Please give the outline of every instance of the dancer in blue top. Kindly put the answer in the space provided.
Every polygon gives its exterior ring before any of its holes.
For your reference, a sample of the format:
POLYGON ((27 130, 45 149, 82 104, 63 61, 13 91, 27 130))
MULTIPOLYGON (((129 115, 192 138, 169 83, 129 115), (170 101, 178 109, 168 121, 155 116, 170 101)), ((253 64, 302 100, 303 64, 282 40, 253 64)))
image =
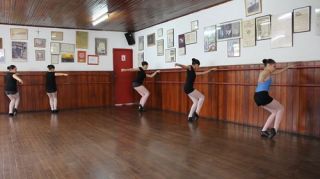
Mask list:
POLYGON ((276 100, 269 96, 269 92, 270 86, 272 82, 271 75, 275 75, 281 73, 285 71, 292 66, 289 66, 285 68, 280 70, 276 70, 275 66, 276 62, 272 59, 265 59, 264 58, 263 63, 265 67, 264 69, 259 75, 258 83, 254 97, 254 99, 257 105, 262 107, 267 110, 271 113, 266 122, 261 132, 261 136, 263 137, 267 137, 271 138, 275 136, 279 127, 284 110, 284 107, 276 100), (274 127, 270 129, 272 131, 268 131, 268 129, 274 121, 274 127))

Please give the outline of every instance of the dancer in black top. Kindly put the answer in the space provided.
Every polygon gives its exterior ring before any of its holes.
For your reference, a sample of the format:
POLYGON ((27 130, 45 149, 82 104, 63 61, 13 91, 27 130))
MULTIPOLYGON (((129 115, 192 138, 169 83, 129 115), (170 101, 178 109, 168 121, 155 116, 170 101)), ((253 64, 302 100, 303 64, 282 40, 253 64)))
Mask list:
POLYGON ((56 74, 54 65, 48 65, 47 68, 48 68, 48 72, 46 74, 46 91, 49 98, 49 100, 51 111, 52 113, 56 113, 58 112, 57 107, 57 92, 56 81, 55 77, 58 76, 68 76, 68 74, 64 73, 57 73, 56 74))
POLYGON ((144 106, 150 94, 150 92, 144 87, 143 83, 145 78, 148 77, 153 78, 156 74, 160 72, 160 70, 155 71, 153 74, 146 74, 145 71, 146 70, 148 69, 148 63, 145 61, 142 62, 142 67, 136 68, 125 69, 121 69, 122 72, 125 72, 129 71, 133 72, 134 71, 138 71, 137 76, 133 82, 132 83, 133 88, 142 96, 140 100, 138 111, 144 111, 144 106))
POLYGON ((10 99, 9 108, 9 116, 13 116, 17 114, 17 109, 19 105, 20 99, 20 98, 17 86, 17 81, 22 84, 23 84, 22 78, 21 80, 16 73, 17 71, 17 69, 15 65, 11 65, 6 68, 10 71, 6 74, 5 79, 5 92, 9 99, 10 99))
POLYGON ((198 91, 199 90, 194 89, 193 85, 197 75, 203 75, 209 73, 210 71, 217 70, 216 68, 213 68, 203 72, 196 72, 198 69, 200 65, 200 61, 197 59, 193 58, 192 61, 192 65, 187 66, 180 64, 176 63, 175 66, 177 66, 187 69, 187 76, 186 81, 184 85, 184 91, 189 97, 193 102, 193 104, 190 110, 188 117, 188 121, 190 122, 199 118, 199 114, 205 98, 203 94, 198 91))

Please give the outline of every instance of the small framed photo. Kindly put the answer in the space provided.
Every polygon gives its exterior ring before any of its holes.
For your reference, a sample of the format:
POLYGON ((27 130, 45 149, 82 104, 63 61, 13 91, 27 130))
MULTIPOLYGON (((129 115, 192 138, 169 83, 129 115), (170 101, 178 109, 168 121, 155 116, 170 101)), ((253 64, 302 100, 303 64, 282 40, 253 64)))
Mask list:
POLYGON ((50 45, 50 50, 51 54, 59 55, 60 53, 60 43, 58 42, 51 42, 50 45))
POLYGON ((293 10, 293 25, 294 33, 306 32, 310 31, 311 21, 311 6, 307 6, 307 7, 298 8, 293 10))
POLYGON ((228 57, 240 57, 240 39, 230 39, 232 40, 228 40, 227 43, 227 49, 228 57))
POLYGON ((59 64, 59 55, 54 55, 56 54, 52 55, 51 56, 51 64, 59 64))
POLYGON ((199 24, 198 20, 194 20, 196 21, 192 21, 191 24, 191 31, 194 31, 199 29, 199 24))
POLYGON ((185 36, 185 44, 188 45, 197 43, 197 31, 191 31, 193 32, 186 33, 185 36))
POLYGON ((89 65, 99 65, 99 56, 95 55, 88 55, 88 62, 87 60, 88 64, 89 65))
POLYGON ((11 28, 10 31, 11 40, 28 40, 28 29, 18 28, 11 28))
POLYGON ((166 49, 165 62, 168 63, 176 62, 176 49, 174 48, 170 49, 166 49))
POLYGON ((245 4, 246 14, 246 16, 249 16, 257 14, 262 12, 262 3, 261 1, 263 0, 244 0, 245 4))
POLYGON ((51 40, 58 41, 63 41, 63 32, 53 31, 51 33, 51 40))
POLYGON ((256 20, 256 39, 257 41, 261 40, 270 39, 271 37, 271 15, 265 15, 267 16, 257 17, 256 20))
POLYGON ((147 35, 147 46, 150 47, 155 45, 155 33, 154 33, 147 35))
POLYGON ((141 66, 141 64, 144 60, 144 52, 140 53, 138 53, 138 66, 141 66))
POLYGON ((95 51, 96 55, 107 55, 107 39, 105 38, 95 38, 95 51))
POLYGON ((36 61, 45 61, 45 50, 35 50, 35 53, 36 61))
POLYGON ((174 47, 174 29, 169 29, 167 32, 167 48, 171 48, 174 47))
POLYGON ((4 49, 0 49, 0 61, 1 65, 3 63, 5 63, 5 50, 4 49))
POLYGON ((3 47, 3 41, 1 37, 0 39, 0 49, 4 48, 3 47))
POLYGON ((163 37, 163 28, 159 28, 157 31, 157 35, 159 38, 163 37))
POLYGON ((28 58, 27 51, 28 53, 27 49, 28 45, 27 47, 27 42, 18 42, 12 41, 12 61, 21 62, 27 62, 27 56, 28 58))
POLYGON ((157 41, 157 56, 163 56, 164 54, 164 39, 161 39, 157 41))
POLYGON ((217 28, 217 37, 218 41, 228 40, 232 39, 236 39, 241 38, 241 31, 242 21, 240 20, 235 20, 233 21, 225 22, 218 25, 217 28))
POLYGON ((66 63, 73 63, 74 61, 74 55, 75 54, 71 53, 65 52, 67 53, 62 53, 61 56, 61 62, 66 63))
POLYGON ((138 41, 138 49, 139 51, 143 51, 144 49, 144 36, 139 36, 138 41))
POLYGON ((60 46, 60 52, 74 53, 75 51, 75 44, 73 44, 61 43, 60 46))
POLYGON ((78 51, 77 53, 78 63, 86 63, 86 51, 78 51))
POLYGON ((46 48, 46 39, 36 38, 34 40, 34 47, 39 48, 46 48))

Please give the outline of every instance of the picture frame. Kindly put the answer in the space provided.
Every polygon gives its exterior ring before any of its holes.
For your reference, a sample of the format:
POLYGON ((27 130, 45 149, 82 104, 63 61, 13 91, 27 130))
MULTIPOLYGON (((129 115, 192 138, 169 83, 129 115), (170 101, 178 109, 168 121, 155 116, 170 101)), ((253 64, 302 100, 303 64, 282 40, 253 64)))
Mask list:
POLYGON ((141 64, 144 60, 144 52, 140 52, 142 53, 138 53, 138 65, 136 66, 141 66, 141 64))
POLYGON ((4 64, 5 62, 5 49, 0 49, 0 64, 4 64))
POLYGON ((60 44, 60 53, 64 52, 67 53, 74 53, 75 51, 75 44, 61 43, 60 44))
POLYGON ((105 38, 95 38, 95 55, 107 55, 107 39, 105 38))
POLYGON ((140 36, 138 39, 138 49, 139 51, 143 51, 144 49, 144 36, 140 36))
POLYGON ((272 38, 271 37, 271 15, 267 15, 265 16, 258 17, 255 19, 256 23, 256 41, 264 40, 272 38))
POLYGON ((204 52, 210 52, 217 51, 217 44, 216 29, 216 25, 211 25, 213 26, 204 27, 204 52))
POLYGON ((61 62, 64 63, 74 63, 74 53, 64 52, 62 53, 61 54, 61 62))
POLYGON ((78 63, 86 63, 86 59, 87 55, 86 56, 86 51, 78 51, 77 54, 78 63))
POLYGON ((27 62, 27 58, 28 56, 27 51, 28 53, 27 48, 28 50, 27 42, 22 42, 12 41, 12 61, 19 62, 27 62))
POLYGON ((232 39, 241 38, 241 29, 242 21, 240 20, 233 20, 235 21, 230 21, 222 23, 217 26, 217 40, 220 41, 228 40, 232 39))
POLYGON ((174 47, 174 29, 171 29, 167 30, 167 48, 171 48, 174 47))
POLYGON ((59 55, 60 53, 60 43, 58 42, 51 42, 50 45, 50 50, 51 54, 55 55, 59 55))
POLYGON ((4 39, 0 38, 0 49, 4 48, 3 47, 3 40, 4 39))
POLYGON ((88 49, 88 41, 89 37, 87 36, 89 36, 88 32, 84 31, 76 31, 76 48, 81 49, 88 49))
POLYGON ((241 49, 240 43, 240 39, 231 39, 227 41, 227 51, 228 57, 240 57, 240 47, 241 49))
POLYGON ((319 36, 320 36, 320 8, 316 8, 315 11, 315 26, 316 24, 315 30, 315 34, 319 36))
POLYGON ((51 64, 59 64, 59 55, 53 54, 51 56, 51 64))
POLYGON ((181 34, 179 35, 178 36, 178 45, 179 49, 178 47, 178 52, 179 56, 186 55, 186 47, 185 38, 185 34, 181 34))
POLYGON ((252 19, 248 20, 244 20, 242 23, 242 29, 243 27, 242 33, 243 31, 242 40, 242 46, 245 47, 251 47, 256 46, 256 23, 255 19, 252 19))
POLYGON ((262 0, 244 0, 245 6, 245 10, 247 18, 249 16, 250 16, 261 13, 262 11, 262 0))
POLYGON ((192 31, 184 34, 185 38, 185 44, 188 45, 197 43, 197 31, 192 31))
POLYGON ((51 40, 56 41, 63 41, 63 32, 57 31, 51 31, 51 40))
POLYGON ((39 48, 46 48, 46 39, 40 38, 34 38, 34 47, 39 48))
POLYGON ((297 8, 293 10, 293 33, 309 32, 311 29, 311 6, 307 6, 305 7, 297 8))
POLYGON ((157 40, 157 56, 163 56, 164 54, 164 39, 159 39, 161 40, 157 40))
POLYGON ((279 48, 292 47, 293 43, 293 29, 292 12, 290 12, 286 13, 277 15, 273 15, 272 18, 271 35, 272 33, 271 44, 271 48, 279 48))
POLYGON ((171 63, 176 62, 176 49, 174 48, 170 48, 172 49, 166 49, 165 62, 167 63, 171 63))
POLYGON ((88 57, 87 64, 90 65, 99 65, 99 56, 97 55, 88 55, 88 57))
POLYGON ((195 20, 191 22, 191 31, 194 31, 199 29, 199 21, 197 20, 195 20))
POLYGON ((147 35, 147 45, 148 47, 155 46, 155 33, 154 33, 147 35))
POLYGON ((35 60, 38 61, 45 61, 45 50, 35 50, 35 60))
POLYGON ((28 40, 28 29, 20 28, 10 28, 10 34, 11 40, 28 40))
POLYGON ((159 28, 157 31, 157 34, 158 38, 164 37, 163 36, 163 28, 159 28))

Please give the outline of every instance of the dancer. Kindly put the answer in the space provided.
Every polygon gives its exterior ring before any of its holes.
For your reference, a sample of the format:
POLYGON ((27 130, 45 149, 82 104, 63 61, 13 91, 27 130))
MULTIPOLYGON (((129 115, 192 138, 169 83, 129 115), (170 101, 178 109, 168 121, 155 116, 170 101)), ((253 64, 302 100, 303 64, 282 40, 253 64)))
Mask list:
POLYGON ((208 73, 211 71, 216 71, 217 69, 218 68, 213 68, 203 72, 195 72, 199 69, 200 63, 201 62, 197 59, 193 58, 192 61, 192 65, 187 66, 180 64, 176 63, 175 66, 177 66, 187 69, 187 74, 186 81, 184 85, 184 91, 189 97, 192 100, 193 104, 190 110, 188 117, 188 121, 191 122, 194 120, 198 120, 200 111, 204 101, 205 96, 201 93, 198 90, 194 89, 193 85, 197 75, 203 75, 208 73))
POLYGON ((17 81, 22 84, 23 84, 23 82, 21 78, 16 74, 17 70, 16 66, 15 65, 11 65, 6 68, 10 71, 6 74, 5 79, 5 92, 9 99, 10 99, 9 108, 9 116, 13 116, 17 115, 20 98, 17 86, 17 81))
POLYGON ((280 70, 276 70, 275 66, 276 62, 272 59, 263 59, 264 69, 259 75, 258 83, 254 97, 255 102, 258 106, 262 106, 265 109, 271 113, 262 129, 261 134, 262 138, 263 137, 273 138, 276 134, 278 130, 282 117, 284 111, 284 107, 276 100, 269 96, 269 91, 272 80, 271 75, 275 75, 283 72, 287 70, 288 68, 293 67, 292 65, 280 70), (269 132, 268 129, 272 124, 274 121, 274 125, 269 132))
POLYGON ((125 69, 121 69, 121 72, 131 72, 138 71, 137 76, 133 82, 132 83, 133 88, 141 95, 141 99, 140 100, 138 109, 140 112, 144 111, 144 106, 150 94, 150 93, 145 87, 143 84, 144 80, 146 77, 153 78, 156 74, 160 72, 160 70, 158 70, 151 74, 146 74, 145 71, 146 70, 148 69, 148 63, 145 61, 143 61, 141 65, 142 65, 142 67, 136 68, 125 69))
POLYGON ((68 76, 68 74, 64 73, 56 73, 55 70, 55 66, 53 65, 48 65, 47 68, 48 68, 48 72, 46 74, 46 91, 49 98, 49 101, 52 114, 53 113, 58 113, 57 104, 57 92, 56 81, 55 77, 58 76, 68 76))

